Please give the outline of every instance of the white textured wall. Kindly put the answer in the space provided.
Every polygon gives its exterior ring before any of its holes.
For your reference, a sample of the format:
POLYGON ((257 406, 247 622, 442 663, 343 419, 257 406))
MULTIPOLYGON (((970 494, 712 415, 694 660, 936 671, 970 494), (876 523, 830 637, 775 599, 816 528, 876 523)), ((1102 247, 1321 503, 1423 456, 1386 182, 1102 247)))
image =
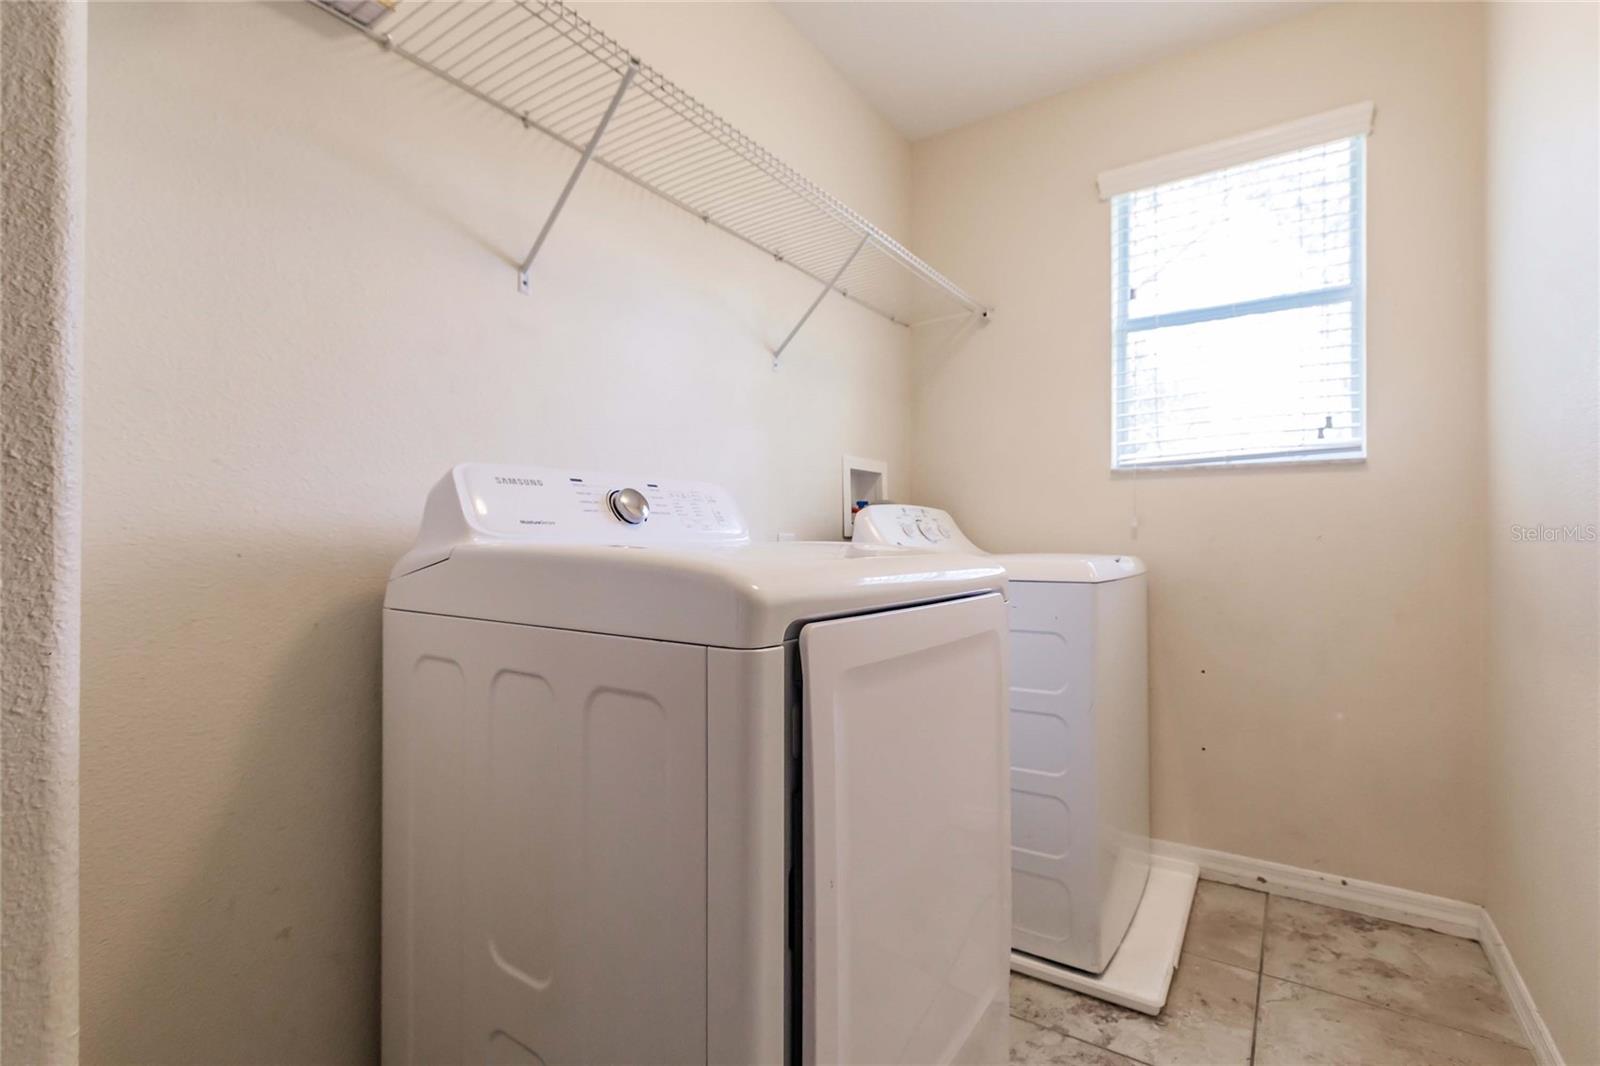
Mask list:
POLYGON ((0 351, 0 589, 0 838, 0 1059, 7 1063, 75 1063, 78 1052, 78 746, 80 543, 80 364, 83 262, 85 11, 77 3, 0 3, 0 351))
POLYGON ((1470 900, 1482 897, 1484 804, 1484 483, 1482 271, 1482 9, 1468 5, 1341 4, 1087 86, 914 146, 913 240, 920 253, 997 305, 995 322, 952 350, 932 344, 916 366, 916 495, 951 510, 987 548, 1135 552, 1150 564, 1153 828, 1165 838, 1470 900), (1097 172, 1370 98, 1378 110, 1368 156, 1368 342, 1370 458, 1365 464, 1115 475, 1109 474, 1110 300, 1109 207, 1095 196, 1097 172))
MULTIPOLYGON (((379 608, 387 569, 410 541, 426 489, 452 462, 467 459, 639 468, 727 482, 744 502, 759 534, 836 535, 839 457, 848 451, 908 463, 908 333, 845 301, 828 301, 773 372, 766 345, 782 336, 815 293, 808 280, 602 170, 586 175, 535 266, 535 295, 517 295, 514 273, 574 157, 381 50, 306 4, 109 4, 90 11, 90 137, 84 740, 84 1053, 92 1061, 372 1061, 376 1035, 379 608)), ((904 231, 910 150, 767 5, 663 4, 586 7, 606 30, 855 208, 904 231)))
POLYGON ((1517 539, 1513 526, 1600 528, 1600 170, 1600 8, 1586 4, 1495 4, 1488 22, 1488 276, 1489 556, 1490 830, 1484 851, 1489 873, 1485 901, 1567 1063, 1600 1063, 1600 544, 1582 540, 1517 539))

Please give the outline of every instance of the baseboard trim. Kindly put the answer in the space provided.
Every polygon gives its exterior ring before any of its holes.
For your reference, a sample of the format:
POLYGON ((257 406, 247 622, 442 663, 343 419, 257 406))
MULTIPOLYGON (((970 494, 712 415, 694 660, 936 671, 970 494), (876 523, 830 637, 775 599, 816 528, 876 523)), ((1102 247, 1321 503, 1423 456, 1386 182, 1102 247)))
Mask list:
POLYGON ((1481 944, 1522 1028, 1538 1066, 1565 1066, 1560 1051, 1537 1008, 1531 994, 1491 916, 1486 909, 1480 908, 1481 928, 1476 938, 1481 944))
POLYGON ((1480 905, 1298 867, 1158 839, 1151 844, 1155 860, 1195 863, 1204 879, 1232 884, 1475 940, 1481 944, 1523 1030, 1525 1039, 1539 1066, 1565 1066, 1562 1057, 1489 912, 1480 905))
POLYGON ((1481 930, 1480 907, 1475 904, 1293 866, 1167 841, 1153 841, 1153 853, 1198 864, 1203 878, 1263 891, 1466 938, 1477 939, 1481 930))

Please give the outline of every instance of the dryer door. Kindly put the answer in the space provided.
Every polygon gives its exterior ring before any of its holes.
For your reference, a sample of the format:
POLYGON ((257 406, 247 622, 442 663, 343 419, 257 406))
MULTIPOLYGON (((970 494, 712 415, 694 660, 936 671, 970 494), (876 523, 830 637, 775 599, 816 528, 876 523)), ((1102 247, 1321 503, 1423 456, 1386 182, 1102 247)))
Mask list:
POLYGON ((991 595, 807 625, 799 637, 804 690, 802 767, 804 943, 800 1026, 806 1063, 937 1063, 1005 1060, 1010 921, 1008 776, 1009 760, 1006 691, 1007 623, 1003 598, 991 595))

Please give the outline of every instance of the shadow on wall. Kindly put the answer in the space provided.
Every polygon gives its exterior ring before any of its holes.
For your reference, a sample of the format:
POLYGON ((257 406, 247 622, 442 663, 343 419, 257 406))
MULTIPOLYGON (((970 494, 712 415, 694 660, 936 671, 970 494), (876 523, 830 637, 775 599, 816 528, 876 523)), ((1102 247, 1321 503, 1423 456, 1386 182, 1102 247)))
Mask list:
POLYGON ((971 352, 964 352, 964 345, 980 331, 989 331, 995 329, 993 321, 978 315, 968 315, 927 324, 917 329, 915 341, 918 358, 917 370, 921 377, 930 377, 941 371, 951 362, 964 354, 970 357, 971 352))
MULTIPOLYGON (((439 194, 439 176, 420 173, 411 162, 442 134, 438 127, 418 128, 407 116, 427 113, 448 124, 464 142, 485 131, 491 143, 501 144, 506 161, 522 163, 528 203, 551 203, 575 160, 572 150, 545 136, 519 128, 514 120, 397 56, 389 55, 355 29, 307 3, 267 3, 262 9, 319 38, 350 61, 348 93, 331 115, 311 115, 293 131, 298 142, 311 145, 329 161, 392 195, 394 203, 424 214, 501 261, 508 269, 520 266, 522 232, 484 232, 481 215, 463 208, 457 198, 439 194), (362 140, 350 138, 340 119, 349 113, 366 113, 387 135, 362 140)), ((235 94, 232 104, 235 114, 252 114, 259 106, 259 85, 247 79, 219 86, 217 91, 235 94)))
MULTIPOLYGON (((392 259, 402 263, 415 253, 417 242, 395 234, 413 234, 422 219, 486 254, 506 269, 492 284, 509 286, 577 163, 578 152, 395 55, 389 55, 358 31, 308 3, 269 3, 262 10, 319 39, 319 77, 330 63, 341 64, 337 108, 293 117, 292 149, 312 152, 313 173, 351 179, 350 188, 364 190, 365 203, 325 189, 304 189, 306 199, 365 215, 379 205, 368 240, 393 242, 392 259), (470 177, 463 177, 461 160, 471 160, 470 177), (351 131, 352 116, 362 116, 358 133, 351 131)), ((692 305, 713 309, 719 333, 736 321, 742 340, 764 357, 782 340, 815 291, 815 282, 799 273, 774 268, 770 255, 713 230, 695 214, 596 164, 585 169, 533 270, 535 293, 548 292, 556 274, 594 280, 671 319, 681 314, 683 290, 692 286, 692 305), (722 280, 732 268, 755 283, 753 292, 741 295, 722 280), (659 278, 672 278, 664 304, 659 278)), ((268 146, 281 147, 283 109, 262 106, 259 86, 283 75, 262 73, 260 77, 228 79, 208 89, 235 116, 253 116, 268 146)), ((179 96, 193 90, 182 83, 170 90, 179 96)), ((275 165, 263 149, 262 167, 275 165)))
POLYGON ((121 585, 107 614, 127 614, 130 603, 156 605, 141 628, 107 619, 102 650, 116 661, 87 686, 90 731, 101 738, 86 755, 86 866, 84 1060, 95 1062, 373 1062, 378 1050, 381 585, 369 582, 367 558, 293 556, 312 577, 286 592, 282 571, 255 561, 283 554, 283 544, 217 553, 214 541, 176 573, 174 559, 95 558, 99 573, 139 573, 138 582, 121 585), (188 671, 193 701, 175 706, 161 700, 188 671), (137 828, 140 814, 167 827, 148 834, 137 828), (143 631, 142 648, 109 647, 143 631), (213 626, 194 622, 222 603, 213 626))

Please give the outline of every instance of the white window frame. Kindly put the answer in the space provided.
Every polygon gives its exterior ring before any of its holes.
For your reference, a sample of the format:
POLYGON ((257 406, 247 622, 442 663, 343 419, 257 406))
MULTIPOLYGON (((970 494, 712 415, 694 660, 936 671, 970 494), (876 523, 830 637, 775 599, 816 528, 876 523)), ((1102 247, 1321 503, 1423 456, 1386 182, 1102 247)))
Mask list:
POLYGON ((1112 290, 1112 380, 1110 392, 1110 459, 1113 472, 1161 469, 1365 461, 1367 455, 1366 294, 1365 237, 1366 199, 1366 139, 1371 130, 1373 107, 1370 101, 1102 174, 1098 182, 1102 199, 1111 200, 1112 290), (1117 453, 1117 385, 1124 371, 1128 335, 1139 331, 1347 301, 1351 304, 1351 370, 1360 417, 1360 439, 1284 451, 1123 461, 1117 453), (1348 284, 1128 320, 1128 203, 1122 194, 1229 168, 1305 148, 1352 138, 1351 191, 1351 264, 1348 284))

